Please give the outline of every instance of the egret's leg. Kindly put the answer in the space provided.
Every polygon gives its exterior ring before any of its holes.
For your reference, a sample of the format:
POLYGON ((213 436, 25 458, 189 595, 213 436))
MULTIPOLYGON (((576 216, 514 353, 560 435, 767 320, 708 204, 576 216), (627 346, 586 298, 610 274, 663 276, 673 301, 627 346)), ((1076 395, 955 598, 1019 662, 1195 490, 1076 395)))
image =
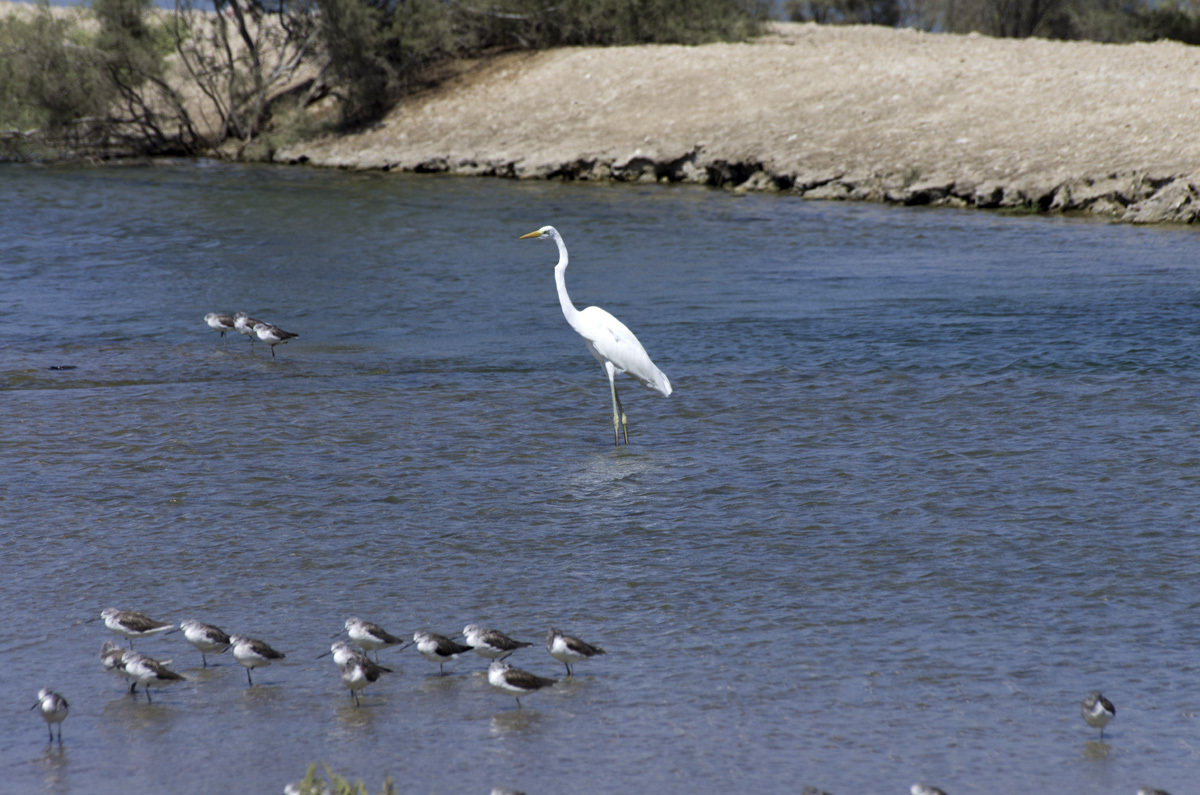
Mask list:
POLYGON ((620 432, 624 430, 625 443, 628 444, 627 419, 620 402, 615 383, 615 376, 616 370, 612 363, 605 361, 605 370, 609 380, 613 404, 614 444, 620 445, 620 432))

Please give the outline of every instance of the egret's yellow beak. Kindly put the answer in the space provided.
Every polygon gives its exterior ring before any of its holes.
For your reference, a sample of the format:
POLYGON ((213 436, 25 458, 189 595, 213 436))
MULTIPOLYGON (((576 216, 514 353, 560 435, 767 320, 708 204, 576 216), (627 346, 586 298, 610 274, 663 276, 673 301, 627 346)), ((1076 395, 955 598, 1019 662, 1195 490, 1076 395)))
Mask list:
POLYGON ((521 236, 519 239, 527 239, 532 238, 539 237, 544 233, 540 230, 538 230, 521 236))

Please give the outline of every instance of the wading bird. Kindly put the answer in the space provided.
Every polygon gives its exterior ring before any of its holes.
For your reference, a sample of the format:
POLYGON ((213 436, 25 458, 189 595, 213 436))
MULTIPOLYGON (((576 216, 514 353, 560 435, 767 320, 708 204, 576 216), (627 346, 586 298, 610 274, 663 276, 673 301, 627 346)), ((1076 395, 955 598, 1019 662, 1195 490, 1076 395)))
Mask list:
POLYGON ((1115 715, 1115 708, 1112 703, 1099 692, 1092 692, 1081 702, 1081 713, 1086 723, 1093 728, 1100 728, 1100 739, 1102 742, 1104 729, 1115 715))
POLYGON ((589 351, 602 365, 610 383, 613 408, 614 442, 620 445, 620 433, 628 445, 627 419, 620 402, 615 384, 616 373, 627 373, 645 386, 667 397, 673 392, 668 378, 653 362, 634 334, 620 321, 607 311, 593 305, 578 311, 568 295, 565 283, 565 272, 568 266, 568 252, 560 235, 553 226, 545 226, 538 230, 525 235, 519 239, 549 239, 555 242, 559 251, 559 260, 554 271, 561 309, 570 326, 582 336, 589 351))

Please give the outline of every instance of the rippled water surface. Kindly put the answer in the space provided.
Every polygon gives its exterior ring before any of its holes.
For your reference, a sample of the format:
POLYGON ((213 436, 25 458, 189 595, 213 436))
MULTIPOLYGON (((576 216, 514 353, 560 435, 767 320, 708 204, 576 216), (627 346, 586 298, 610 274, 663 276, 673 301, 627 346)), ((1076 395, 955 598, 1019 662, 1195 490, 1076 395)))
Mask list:
POLYGON ((320 760, 377 791, 387 773, 407 792, 485 792, 499 784, 533 793, 791 791, 810 784, 836 794, 904 792, 918 779, 957 793, 1131 793, 1144 784, 1187 793, 1200 777, 1196 648, 1200 641, 1200 376, 1200 242, 1194 229, 1146 229, 1084 221, 824 203, 695 189, 513 182, 188 164, 144 168, 0 170, 0 515, 3 527, 0 748, 7 792, 277 792, 320 760), (535 643, 510 661, 543 676, 564 676, 541 642, 554 625, 608 649, 557 686, 516 703, 487 685, 482 657, 457 660, 445 676, 411 650, 380 653, 394 670, 355 707, 329 659, 317 659, 350 614, 404 634, 484 623, 535 643), (180 633, 136 643, 188 677, 149 704, 100 667, 98 651, 110 634, 94 617, 109 605, 175 621, 192 617, 268 641, 288 658, 256 673, 254 687, 228 653, 207 670, 180 633), (562 316, 553 290, 554 245, 516 238, 548 222, 559 227, 573 255, 567 281, 577 305, 601 304, 632 327, 676 389, 669 399, 622 380, 632 444, 613 448, 607 380, 562 316), (243 310, 301 335, 276 352, 207 330, 204 313, 243 310), (57 688, 72 702, 60 751, 30 707, 40 686, 57 688), (1100 688, 1118 710, 1102 744, 1079 717, 1079 699, 1100 688))

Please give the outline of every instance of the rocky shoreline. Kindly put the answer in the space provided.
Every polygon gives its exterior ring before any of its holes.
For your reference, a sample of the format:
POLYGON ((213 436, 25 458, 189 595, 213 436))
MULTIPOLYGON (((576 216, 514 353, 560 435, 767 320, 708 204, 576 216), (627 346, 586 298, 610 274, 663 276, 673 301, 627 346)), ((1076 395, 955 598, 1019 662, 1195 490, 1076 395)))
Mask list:
POLYGON ((1200 49, 1172 42, 1123 45, 960 36, 865 26, 777 24, 769 35, 750 43, 684 47, 566 48, 547 52, 511 54, 479 62, 433 91, 411 98, 373 129, 282 148, 275 161, 354 169, 389 169, 517 178, 696 183, 742 190, 786 191, 802 197, 1089 214, 1135 223, 1200 221, 1200 49))

